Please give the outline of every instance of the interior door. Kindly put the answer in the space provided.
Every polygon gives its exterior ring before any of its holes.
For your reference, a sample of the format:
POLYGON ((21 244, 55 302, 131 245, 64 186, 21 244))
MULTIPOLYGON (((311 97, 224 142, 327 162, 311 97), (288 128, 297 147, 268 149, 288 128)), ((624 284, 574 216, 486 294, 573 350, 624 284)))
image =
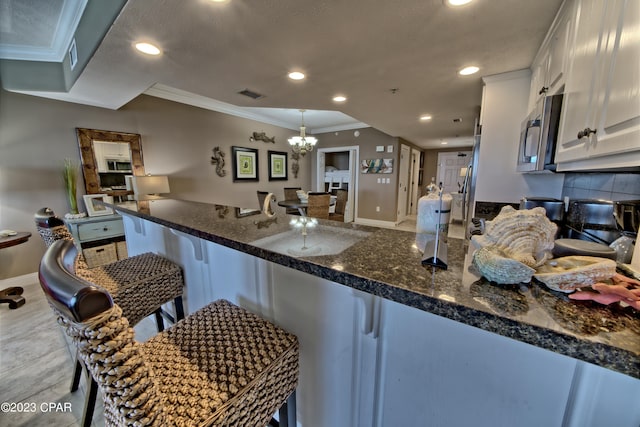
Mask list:
POLYGON ((420 151, 412 148, 411 151, 411 159, 410 186, 409 215, 416 215, 417 211, 418 199, 420 194, 419 187, 419 177, 420 171, 419 167, 420 157, 420 151))
POLYGON ((410 147, 401 144, 400 162, 398 178, 398 195, 397 216, 396 220, 398 223, 405 220, 407 216, 408 185, 409 179, 410 147))
POLYGON ((443 187, 443 193, 455 193, 461 190, 465 175, 465 174, 461 172, 466 172, 465 168, 467 167, 471 158, 471 151, 465 151, 463 152, 446 152, 438 153, 438 167, 437 169, 438 183, 442 183, 443 187))

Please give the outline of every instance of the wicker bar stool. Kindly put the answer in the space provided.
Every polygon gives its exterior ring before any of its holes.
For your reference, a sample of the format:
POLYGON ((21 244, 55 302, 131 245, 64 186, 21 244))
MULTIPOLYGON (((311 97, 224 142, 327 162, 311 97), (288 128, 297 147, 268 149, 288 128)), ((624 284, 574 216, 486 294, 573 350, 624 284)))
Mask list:
POLYGON ((133 331, 122 311, 105 290, 72 274, 73 259, 77 250, 70 241, 57 241, 47 250, 40 264, 39 275, 41 286, 60 323, 76 345, 79 353, 101 390, 105 409, 106 425, 193 426, 209 425, 222 426, 264 427, 279 408, 279 426, 295 426, 295 393, 299 372, 299 346, 295 336, 251 313, 224 300, 213 302, 142 344, 133 339, 133 331))
MULTIPOLYGON (((173 302, 175 310, 174 316, 164 314, 175 322, 185 317, 182 298, 184 284, 181 269, 178 265, 165 258, 155 254, 147 253, 131 257, 93 268, 88 267, 82 255, 76 251, 74 262, 74 270, 76 275, 105 289, 122 310, 132 326, 153 313, 159 333, 164 327, 162 305, 173 302)), ((62 220, 54 216, 52 212, 44 213, 42 209, 36 216, 36 228, 48 247, 60 239, 73 242, 73 238, 62 220)), ((91 424, 98 388, 97 384, 93 380, 89 381, 82 426, 87 427, 91 424)), ((81 361, 77 358, 70 390, 75 393, 79 386, 82 369, 81 361)))

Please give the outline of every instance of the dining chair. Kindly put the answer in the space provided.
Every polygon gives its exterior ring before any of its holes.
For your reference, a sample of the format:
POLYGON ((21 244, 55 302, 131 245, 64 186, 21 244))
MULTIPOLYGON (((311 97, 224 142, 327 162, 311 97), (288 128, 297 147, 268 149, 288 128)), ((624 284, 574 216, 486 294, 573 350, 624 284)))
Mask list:
POLYGON ((275 412, 279 410, 279 426, 296 427, 295 393, 299 376, 299 344, 296 336, 250 312, 222 299, 212 302, 144 343, 136 341, 130 323, 107 290, 75 275, 73 269, 76 248, 70 240, 55 241, 47 250, 39 266, 39 281, 49 304, 65 332, 71 339, 102 395, 105 426, 224 426, 263 427, 269 424, 275 412))
MULTIPOLYGON (((296 192, 297 191, 303 189, 300 187, 285 187, 284 190, 284 199, 287 200, 297 200, 298 196, 296 192)), ((295 208, 286 208, 286 214, 296 215, 300 215, 299 209, 295 208)))
POLYGON ((306 211, 307 216, 320 219, 329 219, 330 201, 331 193, 317 192, 308 192, 308 203, 306 211))
POLYGON ((348 196, 348 191, 344 189, 336 189, 335 192, 336 197, 335 211, 329 214, 329 219, 344 222, 344 217, 348 196))

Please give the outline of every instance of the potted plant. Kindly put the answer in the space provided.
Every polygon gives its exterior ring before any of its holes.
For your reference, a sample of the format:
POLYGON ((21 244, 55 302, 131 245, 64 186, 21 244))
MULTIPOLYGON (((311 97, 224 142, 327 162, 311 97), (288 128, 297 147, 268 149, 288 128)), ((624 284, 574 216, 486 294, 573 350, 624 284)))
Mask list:
POLYGON ((70 215, 79 215, 76 195, 77 187, 77 179, 79 167, 73 160, 68 158, 64 160, 63 174, 63 178, 68 199, 70 207, 70 215))

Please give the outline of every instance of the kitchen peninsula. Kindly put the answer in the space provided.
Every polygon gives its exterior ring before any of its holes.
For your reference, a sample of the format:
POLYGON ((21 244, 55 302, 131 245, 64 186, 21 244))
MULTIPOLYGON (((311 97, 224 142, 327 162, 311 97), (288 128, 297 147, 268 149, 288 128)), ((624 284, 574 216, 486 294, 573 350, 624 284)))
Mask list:
MULTIPOLYGON (((417 420, 429 420, 432 425, 562 425, 562 419, 593 426, 613 409, 603 401, 593 402, 599 395, 616 396, 618 406, 640 392, 640 315, 633 310, 572 301, 537 284, 507 286, 490 284, 472 269, 466 241, 448 239, 448 270, 422 266, 415 233, 318 220, 278 213, 274 215, 222 205, 164 199, 113 206, 123 215, 129 255, 152 250, 168 257, 184 267, 186 308, 190 313, 213 299, 226 298, 275 322, 299 336, 301 344, 301 374, 298 409, 300 425, 416 425, 417 420), (459 411, 462 400, 466 409, 459 411)), ((620 425, 637 425, 640 412, 614 413, 620 425)))

